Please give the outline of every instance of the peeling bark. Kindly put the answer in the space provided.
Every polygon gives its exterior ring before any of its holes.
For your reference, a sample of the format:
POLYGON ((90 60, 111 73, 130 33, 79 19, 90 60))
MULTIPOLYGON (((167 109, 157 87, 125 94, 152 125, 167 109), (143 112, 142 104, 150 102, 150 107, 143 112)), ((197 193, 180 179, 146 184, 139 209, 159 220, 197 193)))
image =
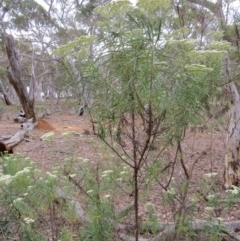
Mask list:
POLYGON ((34 121, 38 120, 37 119, 34 109, 34 98, 30 99, 26 87, 24 86, 23 79, 21 73, 21 68, 18 53, 15 48, 14 39, 12 35, 7 35, 6 38, 6 48, 9 61, 9 65, 7 69, 7 74, 9 81, 13 86, 18 96, 27 118, 33 118, 34 121))
POLYGON ((225 188, 231 188, 232 185, 236 185, 236 186, 240 184, 240 101, 238 92, 236 88, 235 84, 231 83, 225 86, 225 90, 227 94, 231 99, 231 104, 229 112, 230 116, 230 121, 228 129, 228 134, 226 143, 225 164, 225 175, 224 173, 225 181, 225 188))

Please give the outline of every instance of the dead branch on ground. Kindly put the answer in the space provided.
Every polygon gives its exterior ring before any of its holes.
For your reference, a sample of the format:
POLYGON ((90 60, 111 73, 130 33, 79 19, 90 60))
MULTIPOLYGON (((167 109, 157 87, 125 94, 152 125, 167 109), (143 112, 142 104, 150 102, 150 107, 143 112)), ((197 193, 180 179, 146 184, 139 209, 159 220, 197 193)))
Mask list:
POLYGON ((4 143, 10 148, 14 147, 15 146, 21 142, 24 138, 28 136, 29 138, 30 133, 38 123, 39 122, 34 122, 33 124, 33 119, 29 119, 26 123, 21 124, 21 127, 19 131, 8 140, 4 143))

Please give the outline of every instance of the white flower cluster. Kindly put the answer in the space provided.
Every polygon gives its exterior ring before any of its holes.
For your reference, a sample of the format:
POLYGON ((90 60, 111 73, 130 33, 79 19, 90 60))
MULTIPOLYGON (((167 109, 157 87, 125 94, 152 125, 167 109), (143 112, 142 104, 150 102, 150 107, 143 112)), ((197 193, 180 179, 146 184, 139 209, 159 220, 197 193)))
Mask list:
POLYGON ((76 176, 76 174, 70 174, 68 175, 72 178, 76 176))
POLYGON ((233 189, 227 190, 225 191, 234 195, 238 195, 240 192, 240 188, 236 186, 232 185, 232 187, 233 189))
POLYGON ((34 223, 35 221, 35 220, 28 217, 24 218, 24 221, 28 224, 34 223))
POLYGON ((16 204, 17 203, 22 201, 24 199, 22 198, 17 198, 12 202, 16 204))
POLYGON ((57 176, 49 172, 46 172, 46 174, 50 175, 48 176, 54 179, 55 178, 57 178, 57 176))
POLYGON ((180 40, 173 39, 175 40, 170 40, 169 43, 172 44, 173 44, 188 45, 193 46, 197 44, 199 42, 195 39, 178 39, 180 40))
POLYGON ((77 158, 83 163, 88 163, 89 161, 89 159, 81 157, 77 158))
POLYGON ((9 175, 1 175, 0 178, 0 183, 3 183, 7 185, 10 183, 11 183, 11 182, 13 178, 13 176, 9 175))
POLYGON ((30 168, 31 170, 31 167, 25 167, 24 169, 18 172, 13 176, 15 177, 20 176, 20 175, 31 172, 30 168))
POLYGON ((218 173, 214 172, 212 173, 208 173, 204 174, 205 177, 210 178, 211 178, 215 177, 218 173))
POLYGON ((106 170, 102 172, 102 177, 106 177, 110 175, 109 174, 113 173, 113 170, 106 170))
POLYGON ((127 171, 124 171, 120 172, 120 175, 124 175, 128 173, 127 171))
POLYGON ((3 183, 1 184, 9 185, 12 181, 15 178, 24 174, 31 172, 31 167, 25 167, 24 169, 18 172, 14 175, 13 176, 11 175, 3 175, 1 171, 0 176, 0 184, 3 183))
POLYGON ((210 201, 214 200, 216 196, 213 194, 209 194, 207 197, 208 200, 210 201))
POLYGON ((112 196, 108 194, 103 196, 105 197, 104 198, 108 199, 109 198, 112 196))
POLYGON ((176 192, 174 188, 171 188, 168 190, 167 191, 168 194, 173 196, 176 195, 176 192))

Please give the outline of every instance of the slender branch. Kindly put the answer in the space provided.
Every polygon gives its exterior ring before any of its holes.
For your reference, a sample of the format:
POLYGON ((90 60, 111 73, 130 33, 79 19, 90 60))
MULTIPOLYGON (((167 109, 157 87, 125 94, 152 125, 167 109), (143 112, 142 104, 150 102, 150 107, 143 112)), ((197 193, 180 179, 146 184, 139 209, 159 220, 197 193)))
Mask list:
POLYGON ((190 176, 189 176, 187 168, 184 163, 183 158, 183 154, 180 141, 178 143, 178 147, 180 154, 180 161, 186 177, 188 179, 190 179, 190 176))

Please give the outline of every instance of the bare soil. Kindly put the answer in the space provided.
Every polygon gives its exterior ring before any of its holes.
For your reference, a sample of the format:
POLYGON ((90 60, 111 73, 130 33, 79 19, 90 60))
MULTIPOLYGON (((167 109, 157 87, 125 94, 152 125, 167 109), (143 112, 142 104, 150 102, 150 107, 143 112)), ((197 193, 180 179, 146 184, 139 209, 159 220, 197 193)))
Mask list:
MULTIPOLYGON (((70 114, 68 110, 54 105, 55 104, 50 105, 51 114, 46 116, 40 120, 38 125, 31 134, 30 139, 23 141, 13 148, 15 153, 18 152, 30 157, 34 161, 41 167, 46 170, 55 165, 58 161, 62 160, 68 156, 70 151, 72 155, 84 157, 90 159, 90 160, 96 157, 96 155, 89 144, 95 138, 97 142, 96 136, 92 135, 92 129, 91 124, 87 117, 80 117, 74 114, 70 114), (50 131, 55 131, 54 142, 54 146, 42 141, 41 136, 50 131), (66 144, 62 137, 62 134, 69 131, 75 132, 68 144, 71 149, 69 151, 65 150, 66 144), (59 153, 57 161, 51 156, 53 152, 53 147, 55 152, 59 153)), ((14 135, 21 127, 21 123, 14 123, 13 118, 17 116, 18 112, 15 109, 6 107, 6 110, 0 121, 0 137, 4 135, 14 135)))

